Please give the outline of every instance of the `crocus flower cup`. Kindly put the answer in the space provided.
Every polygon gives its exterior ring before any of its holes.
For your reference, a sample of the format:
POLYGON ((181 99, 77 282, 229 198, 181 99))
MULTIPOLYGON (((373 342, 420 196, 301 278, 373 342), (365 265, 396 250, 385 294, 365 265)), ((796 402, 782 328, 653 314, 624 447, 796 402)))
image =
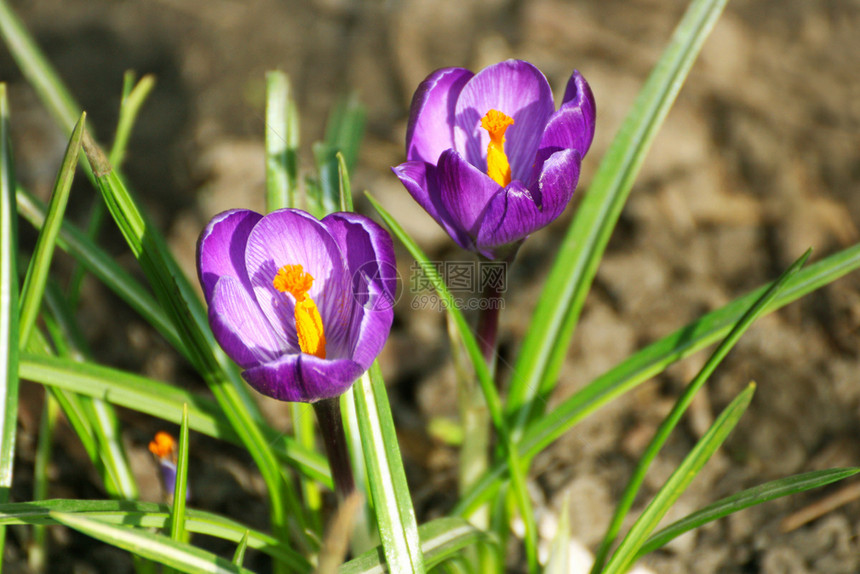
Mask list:
POLYGON ((207 225, 198 242, 197 261, 199 278, 209 309, 209 320, 215 337, 223 349, 243 370, 243 378, 260 393, 280 400, 312 403, 341 395, 367 370, 386 342, 393 319, 392 304, 396 286, 396 270, 392 242, 387 232, 366 217, 352 213, 332 213, 320 221, 301 210, 282 209, 264 216, 252 211, 236 209, 219 214, 207 225))
POLYGON ((411 195, 449 234, 460 246, 491 259, 508 257, 530 233, 547 225, 560 215, 570 200, 578 182, 581 161, 592 143, 595 121, 595 105, 592 93, 584 78, 576 71, 570 77, 559 109, 555 110, 551 89, 544 75, 529 62, 509 60, 484 69, 476 74, 464 68, 444 68, 432 73, 419 86, 413 98, 406 138, 407 161, 392 169, 411 195))

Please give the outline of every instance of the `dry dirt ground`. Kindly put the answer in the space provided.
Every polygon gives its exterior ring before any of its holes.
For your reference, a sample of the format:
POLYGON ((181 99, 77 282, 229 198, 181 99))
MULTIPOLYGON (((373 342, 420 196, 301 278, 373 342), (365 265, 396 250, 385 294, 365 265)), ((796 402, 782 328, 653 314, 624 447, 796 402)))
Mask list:
MULTIPOLYGON (((388 168, 402 161, 406 114, 412 90, 427 73, 440 66, 482 67, 510 56, 531 60, 559 90, 574 67, 583 72, 598 98, 598 132, 585 164, 579 193, 586 193, 593 170, 685 7, 682 0, 401 0, 395 1, 277 0, 47 0, 12 3, 87 111, 99 135, 112 133, 123 70, 156 74, 159 83, 135 132, 125 172, 191 272, 195 237, 211 215, 228 207, 261 207, 264 73, 280 67, 292 77, 301 111, 305 163, 310 164, 309 144, 322 136, 325 116, 337 96, 354 88, 368 108, 367 134, 352 187, 371 190, 435 258, 468 260, 406 194, 388 168)), ((596 279, 552 403, 562 399, 640 347, 772 278, 811 245, 817 259, 857 241, 860 216, 860 5, 852 0, 733 0, 716 27, 646 161, 596 279)), ((713 377, 650 474, 645 490, 657 489, 715 415, 751 380, 759 382, 755 401, 737 430, 672 513, 679 516, 747 486, 797 472, 858 464, 860 277, 856 274, 758 322, 713 377)), ((566 494, 570 495, 573 534, 586 547, 595 545, 634 462, 681 389, 706 358, 691 357, 583 422, 537 459, 532 476, 542 526, 549 530, 566 494)), ((786 533, 783 518, 841 489, 837 487, 757 507, 681 538, 644 562, 656 572, 836 574, 860 572, 860 503, 854 501, 786 533)), ((394 333, 382 357, 420 519, 441 515, 454 501, 456 452, 425 434, 431 418, 455 416, 454 374, 440 312, 410 310, 408 291, 398 308, 394 333)), ((87 282, 81 313, 101 361, 192 386, 201 384, 154 334, 95 282, 87 282)), ((260 482, 244 454, 197 438, 192 448, 192 483, 197 505, 266 527, 260 482)), ((52 183, 64 143, 5 52, 0 52, 0 77, 10 83, 20 179, 43 195, 52 183)), ((513 357, 571 211, 561 221, 529 238, 512 270, 501 340, 503 363, 513 357)), ((57 571, 126 573, 132 566, 122 554, 55 529, 57 571)), ((60 435, 51 496, 104 496, 75 441, 60 435)), ((24 390, 16 498, 28 499, 41 390, 30 385, 24 390)), ((157 423, 127 413, 125 434, 148 501, 161 496, 146 445, 157 423)), ((71 200, 70 215, 79 220, 88 212, 93 194, 82 185, 71 200)), ((120 260, 134 267, 116 234, 103 235, 120 260)), ((274 422, 287 420, 282 405, 263 401, 274 422)), ((20 565, 23 550, 11 543, 8 564, 20 565)), ((400 252, 401 275, 410 277, 410 257, 400 252)))

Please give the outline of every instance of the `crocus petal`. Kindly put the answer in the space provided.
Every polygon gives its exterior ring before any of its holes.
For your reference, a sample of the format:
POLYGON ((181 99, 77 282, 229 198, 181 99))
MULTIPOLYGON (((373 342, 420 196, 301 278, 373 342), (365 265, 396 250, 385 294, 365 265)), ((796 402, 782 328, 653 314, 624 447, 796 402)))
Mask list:
POLYGON ((216 283, 209 309, 209 318, 214 336, 226 353, 241 367, 247 368, 275 360, 281 354, 290 347, 283 338, 272 328, 251 294, 236 277, 223 276, 216 283))
POLYGON ((392 170, 412 196, 445 230, 461 247, 470 243, 467 235, 454 224, 446 209, 441 203, 439 188, 436 175, 437 170, 435 166, 428 163, 417 161, 409 161, 392 168, 392 170))
POLYGON ((211 303, 214 287, 220 277, 231 276, 239 279, 243 285, 250 286, 245 268, 245 248, 248 237, 254 225, 262 219, 261 214, 248 210, 237 209, 223 212, 215 216, 207 226, 201 235, 197 245, 197 264, 198 276, 207 303, 211 303))
POLYGON ((366 369, 353 360, 345 359, 332 360, 322 359, 306 354, 292 354, 284 356, 273 362, 264 364, 244 371, 242 375, 251 386, 264 395, 283 401, 312 403, 322 399, 336 397, 345 392, 366 369))
POLYGON ((381 351, 387 339, 393 320, 394 313, 393 309, 394 299, 386 299, 384 294, 380 292, 384 289, 380 283, 369 283, 367 287, 370 292, 369 301, 387 302, 389 304, 378 303, 357 307, 355 316, 353 320, 353 332, 355 336, 350 354, 353 359, 365 369, 369 368, 375 358, 381 351))
MULTIPOLYGON (((442 154, 437 168, 438 174, 441 201, 451 216, 453 222, 473 238, 478 234, 477 228, 483 217, 483 213, 487 205, 494 196, 503 192, 502 188, 488 176, 466 161, 455 150, 448 150, 442 154)), ((471 249, 475 245, 471 244, 464 248, 471 249)))
POLYGON ((578 72, 574 72, 568 83, 561 108, 549 120, 543 134, 540 144, 539 149, 552 148, 554 152, 563 149, 577 149, 583 157, 586 154, 593 140, 595 125, 595 104, 590 88, 584 79, 578 72))
POLYGON ((482 172, 486 172, 486 152, 489 141, 489 134, 480 127, 482 117, 491 109, 500 111, 513 118, 515 123, 506 131, 505 151, 510 164, 513 179, 523 179, 531 173, 531 166, 547 121, 554 111, 553 95, 545 76, 535 67, 529 63, 517 60, 509 60, 484 69, 468 81, 460 94, 456 104, 455 149, 482 172))
POLYGON ((245 258, 248 275, 259 306, 274 328, 287 333, 291 340, 295 331, 294 302, 292 296, 278 291, 273 287, 273 280, 281 266, 300 264, 306 272, 314 277, 313 285, 308 294, 315 302, 322 318, 327 340, 335 350, 341 348, 352 305, 350 279, 337 244, 322 224, 307 213, 291 209, 284 209, 270 213, 255 226, 248 239, 245 258))
POLYGON ((570 200, 577 184, 580 170, 581 156, 577 150, 564 150, 551 155, 544 163, 544 168, 535 187, 528 189, 519 182, 513 182, 500 194, 493 198, 486 210, 477 239, 477 245, 480 252, 489 258, 495 258, 497 248, 519 241, 534 231, 547 225, 560 215, 570 200))
POLYGON ((454 147, 453 130, 456 101, 466 81, 474 75, 471 71, 461 68, 445 68, 433 72, 420 84, 413 97, 410 110, 410 117, 406 135, 407 160, 424 161, 434 164, 444 150, 454 147))

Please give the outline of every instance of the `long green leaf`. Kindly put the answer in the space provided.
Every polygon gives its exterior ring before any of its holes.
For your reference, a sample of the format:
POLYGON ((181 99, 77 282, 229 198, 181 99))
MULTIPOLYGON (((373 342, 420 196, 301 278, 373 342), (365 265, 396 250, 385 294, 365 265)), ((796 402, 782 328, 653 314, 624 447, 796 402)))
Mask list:
MULTIPOLYGON (((147 414, 177 424, 181 422, 180 414, 184 403, 188 403, 190 428, 200 433, 237 444, 242 444, 239 436, 227 422, 218 404, 212 400, 168 384, 108 367, 65 359, 31 354, 22 354, 19 371, 22 378, 60 389, 64 389, 89 396, 102 398, 113 404, 147 414)), ((324 458, 316 452, 307 450, 296 444, 294 440, 266 427, 263 438, 270 443, 279 457, 310 477, 332 487, 330 473, 324 458)))
POLYGON ((620 574, 627 571, 643 544, 659 522, 700 471, 713 454, 723 443, 748 407, 755 390, 755 383, 751 384, 737 396, 724 410, 660 489, 633 525, 610 560, 602 574, 620 574))
MULTIPOLYGON (((666 369, 670 365, 700 350, 724 337, 743 314, 770 286, 764 286, 706 315, 639 351, 594 380, 544 416, 530 424, 518 446, 520 456, 529 458, 536 455, 580 421, 613 399, 627 392, 666 369)), ((835 280, 860 267, 860 243, 832 255, 801 270, 787 282, 778 296, 766 308, 764 313, 770 313, 835 280)), ((468 515, 492 496, 506 472, 504 463, 497 463, 461 500, 454 509, 455 514, 468 515)))
POLYGON ((501 401, 488 366, 474 336, 461 312, 436 268, 414 241, 391 215, 368 193, 366 196, 388 227, 414 257, 421 267, 428 281, 432 284, 450 317, 459 332, 476 374, 482 392, 509 470, 516 503, 525 527, 526 550, 530 568, 533 572, 536 567, 537 530, 531 505, 531 501, 525 483, 525 466, 518 455, 517 449, 511 438, 504 415, 501 401))
POLYGON ((749 507, 783 497, 821 487, 844 479, 860 473, 860 466, 851 468, 837 468, 811 472, 775 480, 734 494, 695 512, 673 523, 651 536, 638 552, 636 559, 658 549, 684 533, 749 507))
MULTIPOLYGON (((19 294, 17 259, 17 220, 14 202, 15 182, 9 128, 9 111, 5 83, 0 83, 0 503, 8 501, 12 484, 16 430, 19 381, 18 368, 19 342, 19 294)), ((0 528, 0 555, 5 547, 5 528, 0 528)))
POLYGON ((580 313, 605 248, 648 150, 683 83, 702 45, 726 4, 726 0, 695 0, 689 7, 662 56, 649 77, 604 157, 559 249, 520 350, 511 380, 507 412, 513 423, 512 436, 518 441, 531 419, 543 411, 546 398, 555 386, 560 368, 569 346, 580 313))
MULTIPOLYGON (((480 542, 493 542, 487 534, 473 526, 461 518, 448 517, 435 520, 420 526, 418 530, 421 543, 421 547, 427 569, 434 568, 442 562, 456 556, 462 549, 480 542)), ((340 574, 381 574, 393 571, 387 568, 382 558, 381 549, 375 549, 367 552, 343 565, 340 569, 340 574)))
POLYGON ((641 456, 618 503, 605 535, 595 555, 595 560, 591 570, 592 574, 598 574, 602 569, 611 547, 615 542, 624 520, 631 509, 648 470, 672 432, 702 386, 748 328, 775 297, 790 278, 798 272, 811 253, 809 249, 805 254, 784 272, 741 318, 728 335, 718 346, 678 399, 670 412, 665 418, 641 456))
POLYGON ((53 188, 51 199, 45 221, 36 243, 34 254, 30 262, 21 295, 19 347, 25 349, 41 308, 41 304, 59 229, 63 219, 80 151, 86 117, 84 113, 76 125, 68 144, 59 174, 53 188))
POLYGON ((297 207, 299 126, 299 120, 289 78, 282 71, 271 71, 266 74, 267 97, 266 102, 266 129, 265 133, 266 165, 267 211, 288 207, 297 207))
POLYGON ((354 385, 354 393, 350 394, 354 398, 368 478, 383 549, 388 567, 392 572, 422 574, 425 570, 415 515, 403 466, 390 407, 378 363, 374 362, 368 374, 362 376, 354 385))
POLYGON ((135 555, 155 561, 180 571, 194 574, 201 573, 222 574, 243 573, 254 574, 249 570, 239 567, 227 560, 197 547, 175 541, 165 536, 138 529, 113 525, 75 514, 51 511, 50 516, 59 523, 114 546, 127 550, 135 555))
MULTIPOLYGON (((167 505, 144 502, 98 500, 78 500, 57 499, 41 501, 0 505, 0 525, 27 524, 52 525, 57 523, 49 514, 53 511, 81 514, 107 523, 145 528, 164 528, 169 524, 170 510, 167 505)), ((188 508, 186 518, 186 528, 191 532, 207 535, 239 543, 247 533, 249 547, 259 550, 284 562, 295 572, 312 572, 312 567, 304 557, 282 544, 271 535, 252 529, 231 519, 215 514, 188 508)))

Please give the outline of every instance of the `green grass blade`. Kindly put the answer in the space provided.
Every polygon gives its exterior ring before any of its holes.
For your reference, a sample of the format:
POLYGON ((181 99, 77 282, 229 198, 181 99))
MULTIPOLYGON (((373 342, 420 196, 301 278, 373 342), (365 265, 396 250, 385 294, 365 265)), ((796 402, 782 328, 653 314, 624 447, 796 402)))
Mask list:
POLYGON ((639 550, 659 522, 692 481, 712 455, 723 443, 748 407, 755 390, 755 383, 751 384, 737 396, 722 412, 708 430, 656 494, 636 521, 611 558, 602 574, 620 574, 627 571, 634 560, 639 550))
POLYGON ((351 185, 349 175, 349 169, 343 153, 339 152, 336 155, 338 167, 338 174, 340 205, 340 211, 354 211, 353 199, 351 185))
POLYGON ((554 537, 547 561, 546 567, 543 574, 568 574, 570 567, 570 518, 569 520, 570 507, 569 500, 570 496, 569 493, 564 498, 561 507, 561 514, 558 520, 558 525, 556 533, 554 537))
MULTIPOLYGON (((666 369, 670 365, 700 350, 724 337, 743 314, 770 286, 764 286, 706 315, 632 355, 587 385, 544 416, 530 424, 518 446, 520 456, 530 458, 536 455, 580 421, 613 399, 627 392, 666 369)), ((763 312, 770 313, 834 281, 850 272, 860 268, 860 243, 832 255, 801 270, 785 284, 782 290, 763 312)), ((468 515, 494 494, 506 471, 504 464, 496 464, 458 503, 453 512, 458 515, 468 515)))
MULTIPOLYGON (((19 379, 18 368, 19 342, 19 291, 17 261, 17 220, 14 202, 15 181, 9 129, 9 110, 5 83, 0 83, 0 504, 8 501, 12 484, 16 434, 19 379)), ((6 528, 0 528, 0 556, 4 550, 6 528)))
POLYGON ((699 372, 684 390, 642 454, 617 505, 605 535, 596 553, 591 573, 596 574, 601 571, 612 546, 615 542, 624 520, 631 509, 648 470, 672 432, 692 402, 695 396, 724 358, 764 309, 776 296, 788 280, 798 272, 811 254, 809 249, 805 254, 786 270, 750 308, 742 317, 705 363, 699 372))
MULTIPOLYGON (((77 500, 58 499, 0 505, 0 525, 27 524, 52 525, 57 523, 49 514, 53 511, 80 514, 106 523, 144 528, 166 528, 170 519, 170 509, 167 505, 144 502, 98 500, 77 500)), ((248 546, 283 561, 291 568, 291 572, 310 573, 313 569, 306 559, 268 534, 253 529, 226 517, 203 511, 188 509, 186 516, 186 527, 188 531, 240 543, 247 534, 248 546)))
POLYGON ((536 568, 537 530, 531 505, 531 501, 526 487, 524 466, 510 437, 501 402, 489 368, 473 334, 436 268, 428 259, 424 253, 393 217, 368 193, 367 197, 388 227, 407 249, 419 264, 428 281, 432 284, 460 335, 473 366, 501 447, 510 473, 512 485, 519 512, 525 526, 527 555, 531 571, 536 568))
POLYGON ((340 99, 330 113, 326 126, 325 143, 335 156, 339 151, 343 156, 346 165, 350 171, 355 167, 361 142, 363 138, 367 113, 365 107, 354 93, 340 99))
POLYGON ((695 512, 673 523, 651 536, 638 552, 636 559, 658 549, 679 536, 703 525, 752 506, 790 495, 821 487, 844 479, 860 473, 860 467, 838 468, 811 472, 775 480, 734 494, 695 512))
POLYGON ((119 116, 114 141, 109 154, 110 164, 117 167, 123 164, 128 143, 135 123, 139 115, 140 110, 155 86, 155 77, 149 74, 145 75, 134 85, 134 72, 127 71, 124 76, 124 84, 123 93, 120 105, 119 116))
MULTIPOLYGON (((34 486, 33 497, 34 501, 46 500, 49 495, 49 466, 51 462, 55 427, 60 411, 58 403, 51 393, 45 393, 44 401, 39 428, 39 433, 34 464, 34 474, 33 478, 34 486)), ((33 544, 29 551, 28 564, 33 571, 38 572, 43 571, 49 552, 47 531, 43 525, 33 525, 33 544)))
POLYGON ((250 532, 246 530, 246 532, 242 539, 237 546, 233 556, 232 563, 238 566, 241 566, 247 549, 250 532))
MULTIPOLYGON (((75 258, 91 273, 134 309, 164 337, 168 343, 188 358, 189 354, 172 323, 164 311, 141 284, 114 262, 113 258, 100 248, 85 234, 68 222, 63 222, 57 240, 57 244, 75 258)), ((45 221, 47 209, 40 201, 19 187, 16 196, 19 214, 37 229, 41 229, 45 221)))
POLYGON ((267 91, 265 144, 266 150, 266 204, 268 212, 285 207, 297 207, 299 126, 299 120, 289 78, 282 71, 271 71, 266 74, 266 87, 267 91))
POLYGON ((68 200, 80 151, 86 116, 82 115, 71 136, 52 194, 45 221, 35 247, 35 251, 30 263, 21 293, 21 301, 19 343, 20 348, 25 349, 41 308, 42 299, 59 230, 68 200))
MULTIPOLYGON (((26 353, 21 356, 19 368, 21 377, 60 390, 72 391, 84 395, 103 398, 113 404, 127 408, 177 424, 181 422, 180 414, 184 403, 188 403, 190 428, 211 437, 241 445, 239 436, 225 418, 219 405, 214 401, 174 386, 141 376, 94 364, 26 353)), ((280 458, 306 475, 331 487, 332 482, 327 463, 319 453, 307 450, 296 444, 294 440, 266 427, 263 438, 273 445, 273 450, 280 458)))
POLYGON ((232 564, 230 561, 191 545, 177 542, 165 536, 138 529, 112 525, 97 520, 74 514, 51 511, 50 516, 59 523, 97 539, 130 552, 135 555, 152 560, 180 571, 194 574, 201 573, 222 574, 243 573, 254 574, 250 571, 232 564))
POLYGON ((390 407, 378 363, 374 362, 368 374, 362 376, 354 385, 355 408, 361 433, 361 440, 368 477, 368 483, 373 502, 383 549, 388 567, 392 572, 421 574, 425 572, 425 568, 413 505, 403 466, 390 407))
MULTIPOLYGON (((459 554, 464 548, 479 543, 492 543, 492 539, 487 534, 471 525, 465 519, 448 517, 435 520, 420 526, 418 530, 426 566, 430 569, 459 554)), ((384 566, 379 549, 373 549, 344 564, 340 569, 340 574, 382 574, 393 571, 384 566)))
POLYGON ((654 138, 680 89, 702 45, 726 4, 726 0, 696 0, 691 3, 670 42, 645 84, 603 159, 559 249, 525 337, 514 368, 506 410, 513 423, 512 436, 518 441, 529 421, 544 409, 546 398, 555 386, 562 361, 567 352, 580 313, 605 248, 638 172, 654 138))
POLYGON ((170 524, 170 538, 176 541, 183 541, 185 537, 186 505, 188 470, 189 431, 188 418, 188 404, 184 403, 182 409, 179 444, 178 448, 176 470, 176 477, 174 485, 173 502, 170 524))

